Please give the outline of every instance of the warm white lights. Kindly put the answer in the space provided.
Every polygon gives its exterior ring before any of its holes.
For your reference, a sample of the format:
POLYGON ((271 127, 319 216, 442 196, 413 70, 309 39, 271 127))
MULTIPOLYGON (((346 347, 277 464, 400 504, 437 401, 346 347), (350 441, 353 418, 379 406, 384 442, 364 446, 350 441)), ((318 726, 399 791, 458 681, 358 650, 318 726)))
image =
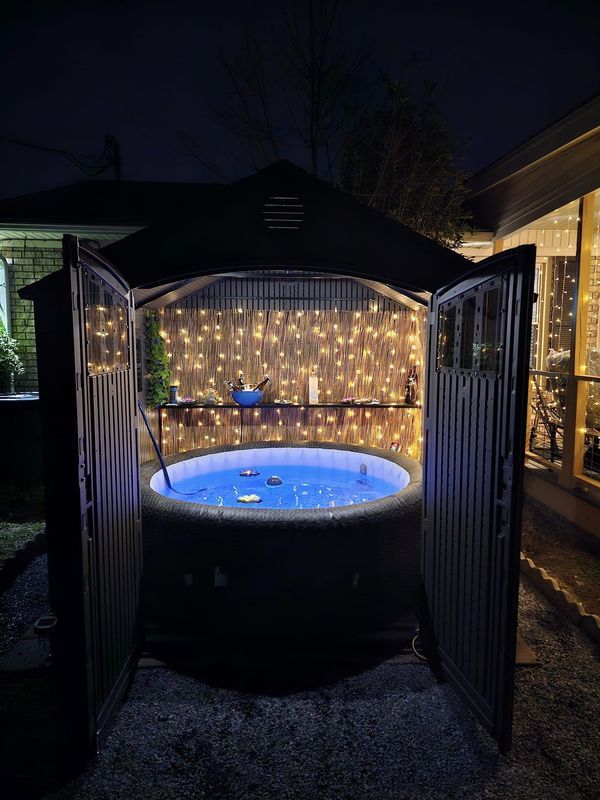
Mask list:
MULTIPOLYGON (((375 305, 366 311, 252 311, 238 307, 233 309, 165 309, 161 317, 161 336, 170 340, 169 353, 172 375, 178 374, 181 396, 201 397, 208 386, 212 384, 227 403, 229 399, 223 378, 233 378, 242 370, 247 381, 259 380, 268 373, 273 383, 264 403, 283 396, 298 404, 307 399, 308 376, 315 367, 323 402, 338 402, 349 393, 357 397, 377 397, 383 402, 403 401, 407 368, 422 363, 422 332, 425 315, 406 310, 384 311, 375 305)), ((166 433, 165 421, 181 423, 180 409, 169 409, 169 420, 163 419, 163 436, 169 443, 166 453, 202 446, 216 440, 219 445, 235 441, 286 440, 361 441, 386 448, 388 442, 401 440, 403 453, 410 445, 414 454, 419 454, 420 413, 414 418, 412 409, 359 408, 343 407, 321 414, 318 409, 301 406, 278 408, 261 406, 246 410, 223 408, 218 425, 205 408, 191 408, 193 421, 183 420, 183 427, 177 427, 183 442, 166 433), (241 417, 242 427, 235 431, 234 414, 238 425, 241 417)))

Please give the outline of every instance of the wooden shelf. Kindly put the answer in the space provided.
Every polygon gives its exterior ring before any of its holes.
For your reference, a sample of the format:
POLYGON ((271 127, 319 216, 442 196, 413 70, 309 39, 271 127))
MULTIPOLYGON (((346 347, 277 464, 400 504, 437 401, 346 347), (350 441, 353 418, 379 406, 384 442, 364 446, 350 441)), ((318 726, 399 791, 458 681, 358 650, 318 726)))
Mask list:
POLYGON ((291 404, 265 403, 261 403, 251 406, 243 406, 233 403, 205 404, 171 404, 167 403, 160 406, 161 409, 215 409, 230 408, 244 410, 256 410, 262 408, 266 408, 287 409, 288 408, 305 410, 315 408, 350 408, 355 409, 366 408, 370 409, 379 408, 400 408, 417 409, 422 407, 418 404, 395 403, 360 404, 352 403, 335 403, 301 404, 297 403, 291 404))

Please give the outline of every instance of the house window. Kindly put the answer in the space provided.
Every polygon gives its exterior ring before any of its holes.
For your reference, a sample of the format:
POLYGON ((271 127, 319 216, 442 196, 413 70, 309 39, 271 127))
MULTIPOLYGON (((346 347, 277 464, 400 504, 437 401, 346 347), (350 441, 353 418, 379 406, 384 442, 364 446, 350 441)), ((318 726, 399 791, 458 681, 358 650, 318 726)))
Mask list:
POLYGON ((591 480, 600 486, 600 327, 599 323, 600 309, 600 189, 585 197, 583 202, 581 239, 582 243, 579 276, 579 287, 578 334, 575 345, 574 378, 577 384, 576 396, 575 445, 574 471, 585 480, 591 480))
POLYGON ((5 331, 9 331, 8 298, 8 268, 6 260, 0 255, 0 330, 4 329, 5 331))
POLYGON ((530 374, 528 455, 557 471, 559 482, 569 488, 583 487, 600 492, 600 189, 584 198, 575 200, 504 239, 503 250, 525 244, 536 244, 535 302, 532 328, 530 374))

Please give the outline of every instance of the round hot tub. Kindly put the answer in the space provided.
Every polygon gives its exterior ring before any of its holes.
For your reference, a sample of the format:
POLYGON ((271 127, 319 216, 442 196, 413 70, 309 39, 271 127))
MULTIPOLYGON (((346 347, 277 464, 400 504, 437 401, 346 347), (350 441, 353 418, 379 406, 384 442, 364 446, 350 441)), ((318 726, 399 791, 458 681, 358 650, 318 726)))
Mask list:
POLYGON ((147 620, 175 629, 219 632, 226 636, 282 633, 293 635, 315 634, 336 628, 349 629, 389 622, 416 605, 419 581, 421 467, 418 462, 390 451, 349 445, 268 443, 196 450, 166 459, 172 490, 156 462, 144 464, 141 473, 144 544, 144 608, 147 620))

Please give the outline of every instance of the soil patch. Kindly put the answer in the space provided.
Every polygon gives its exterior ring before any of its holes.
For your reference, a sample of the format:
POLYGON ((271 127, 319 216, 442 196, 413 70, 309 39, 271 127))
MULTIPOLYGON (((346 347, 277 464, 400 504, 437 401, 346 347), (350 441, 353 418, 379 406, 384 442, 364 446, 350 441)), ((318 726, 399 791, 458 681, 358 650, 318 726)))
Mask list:
POLYGON ((533 560, 536 566, 544 568, 549 574, 558 581, 561 587, 572 594, 584 607, 587 613, 600 615, 600 550, 580 535, 575 528, 556 516, 539 508, 528 501, 523 507, 522 540, 521 549, 525 555, 533 560))

